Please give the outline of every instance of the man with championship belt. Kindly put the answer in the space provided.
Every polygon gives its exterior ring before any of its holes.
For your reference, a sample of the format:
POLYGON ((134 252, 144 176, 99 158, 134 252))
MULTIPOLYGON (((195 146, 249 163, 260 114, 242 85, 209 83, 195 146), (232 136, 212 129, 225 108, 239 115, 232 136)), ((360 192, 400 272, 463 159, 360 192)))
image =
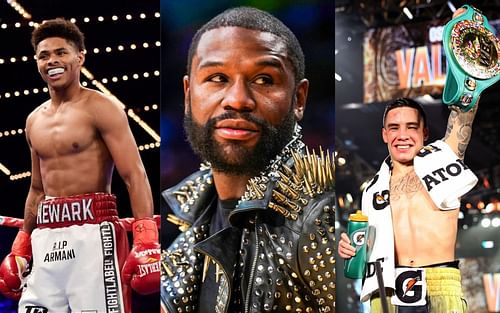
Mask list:
MULTIPOLYGON (((464 155, 472 133, 472 123, 478 107, 478 99, 482 90, 498 80, 499 52, 498 39, 487 31, 489 26, 485 17, 475 8, 466 6, 456 12, 445 28, 443 41, 448 63, 446 86, 443 95, 443 102, 449 105, 451 110, 444 138, 424 146, 428 133, 425 113, 421 105, 410 99, 403 98, 393 101, 386 106, 383 119, 382 137, 387 146, 389 154, 376 175, 368 184, 363 193, 362 202, 363 213, 368 216, 368 257, 361 295, 361 301, 371 300, 371 312, 424 313, 467 312, 467 304, 463 297, 460 274, 455 254, 460 197, 473 188, 478 179, 464 163, 464 155), (387 293, 392 298, 388 299, 383 296, 387 293)), ((357 254, 347 235, 343 233, 338 247, 340 256, 348 260, 357 254)))
POLYGON ((32 38, 39 73, 48 86, 50 99, 36 108, 27 118, 26 134, 32 158, 31 183, 25 206, 24 224, 13 243, 12 250, 0 265, 0 291, 11 298, 19 299, 19 312, 131 312, 130 286, 139 293, 146 294, 159 290, 159 261, 160 255, 157 224, 152 220, 153 204, 149 183, 124 111, 116 99, 80 86, 80 71, 85 59, 84 37, 76 25, 64 19, 47 20, 33 31, 32 38), (110 194, 112 174, 115 165, 126 184, 135 220, 132 225, 134 241, 130 254, 126 232, 118 220, 115 195, 110 194))
POLYGON ((185 129, 192 148, 205 162, 200 169, 175 186, 164 191, 162 195, 175 215, 168 216, 168 220, 180 226, 182 232, 162 254, 162 271, 161 296, 163 312, 335 312, 334 194, 333 161, 328 152, 311 153, 301 140, 299 121, 304 113, 309 83, 304 77, 304 56, 297 38, 283 23, 268 13, 254 8, 236 7, 225 11, 212 19, 197 31, 189 48, 187 74, 184 78, 185 129))

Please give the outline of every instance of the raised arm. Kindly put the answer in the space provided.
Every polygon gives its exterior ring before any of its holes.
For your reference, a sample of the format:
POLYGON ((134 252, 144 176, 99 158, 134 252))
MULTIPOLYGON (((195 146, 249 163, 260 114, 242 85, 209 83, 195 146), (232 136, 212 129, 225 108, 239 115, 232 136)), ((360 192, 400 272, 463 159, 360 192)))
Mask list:
POLYGON ((98 101, 92 101, 92 103, 96 125, 112 157, 119 174, 124 181, 128 190, 133 215, 137 219, 153 216, 153 203, 150 185, 134 138, 129 126, 127 118, 125 113, 117 102, 101 95, 97 95, 98 101))
POLYGON ((478 108, 478 104, 476 104, 470 111, 466 112, 462 112, 459 108, 454 106, 450 106, 451 111, 449 116, 448 121, 446 132, 443 139, 451 148, 457 155, 460 159, 464 159, 465 152, 471 137, 472 133, 472 124, 478 108))

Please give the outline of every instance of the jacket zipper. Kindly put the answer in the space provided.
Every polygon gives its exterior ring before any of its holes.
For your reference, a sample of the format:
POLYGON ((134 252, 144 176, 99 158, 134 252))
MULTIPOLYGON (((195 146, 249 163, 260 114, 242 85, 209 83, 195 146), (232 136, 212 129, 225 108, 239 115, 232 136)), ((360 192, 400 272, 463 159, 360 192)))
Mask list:
MULTIPOLYGON (((202 253, 206 255, 211 259, 209 260, 211 260, 218 264, 218 265, 222 270, 223 274, 227 284, 228 284, 228 287, 230 287, 228 276, 228 275, 224 269, 224 268, 221 263, 217 261, 214 257, 207 253, 203 252, 202 253)), ((223 311, 227 313, 228 308, 231 301, 232 293, 232 288, 227 288, 228 290, 228 302, 225 306, 223 311)), ((215 274, 217 275, 217 269, 215 274)))
POLYGON ((246 296, 245 303, 245 313, 249 313, 250 308, 249 307, 250 298, 251 292, 251 287, 253 283, 254 274, 255 274, 256 265, 258 257, 259 249, 258 235, 257 228, 257 216, 255 216, 255 228, 254 226, 255 232, 255 236, 256 242, 255 249, 255 253, 252 264, 249 281, 248 283, 246 296))

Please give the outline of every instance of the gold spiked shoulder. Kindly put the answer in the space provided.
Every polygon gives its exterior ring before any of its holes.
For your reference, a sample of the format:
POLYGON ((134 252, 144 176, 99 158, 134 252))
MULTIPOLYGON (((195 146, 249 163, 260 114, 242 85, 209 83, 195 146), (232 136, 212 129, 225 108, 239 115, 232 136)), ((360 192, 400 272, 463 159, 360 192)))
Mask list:
POLYGON ((290 151, 290 155, 293 160, 293 164, 289 166, 282 162, 273 170, 265 174, 250 179, 246 187, 246 191, 240 202, 244 201, 259 200, 264 199, 270 180, 275 181, 275 186, 272 192, 272 196, 267 207, 292 220, 297 220, 303 209, 308 203, 308 199, 312 198, 327 191, 333 190, 334 186, 334 167, 333 156, 327 149, 326 154, 321 147, 318 155, 314 150, 310 153, 307 147, 303 156, 297 151, 290 151))

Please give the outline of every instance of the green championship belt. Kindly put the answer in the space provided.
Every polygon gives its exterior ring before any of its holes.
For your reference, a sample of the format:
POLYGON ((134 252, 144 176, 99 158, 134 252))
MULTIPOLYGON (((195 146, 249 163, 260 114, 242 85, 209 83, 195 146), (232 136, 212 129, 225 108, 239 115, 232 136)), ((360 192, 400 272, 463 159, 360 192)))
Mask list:
POLYGON ((454 18, 446 24, 443 34, 443 45, 447 62, 447 69, 446 80, 443 93, 443 102, 447 105, 456 105, 463 111, 469 111, 477 102, 482 91, 496 82, 500 79, 500 46, 499 39, 495 36, 493 28, 489 24, 487 18, 477 9, 469 5, 465 5, 466 12, 454 18))

